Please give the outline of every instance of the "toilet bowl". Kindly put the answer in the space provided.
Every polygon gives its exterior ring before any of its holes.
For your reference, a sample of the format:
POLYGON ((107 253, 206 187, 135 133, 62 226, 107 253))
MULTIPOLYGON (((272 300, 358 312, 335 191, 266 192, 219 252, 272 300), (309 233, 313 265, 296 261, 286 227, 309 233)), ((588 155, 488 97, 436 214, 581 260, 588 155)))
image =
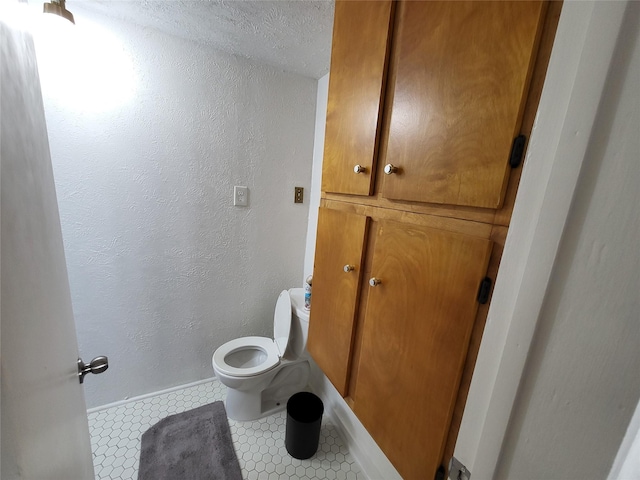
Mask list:
POLYGON ((283 409, 288 398, 293 394, 305 388, 308 382, 310 367, 306 349, 309 313, 304 308, 304 293, 302 287, 281 291, 277 301, 274 316, 274 338, 254 336, 243 337, 229 341, 215 350, 212 359, 213 369, 219 381, 228 387, 225 405, 229 418, 242 421, 253 420, 269 415, 283 409))

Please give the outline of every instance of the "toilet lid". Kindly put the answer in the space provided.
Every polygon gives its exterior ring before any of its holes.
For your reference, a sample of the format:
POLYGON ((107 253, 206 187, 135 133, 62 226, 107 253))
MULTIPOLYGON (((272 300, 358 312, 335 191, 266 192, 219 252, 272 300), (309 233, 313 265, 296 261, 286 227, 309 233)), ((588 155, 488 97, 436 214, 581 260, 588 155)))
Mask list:
POLYGON ((284 355, 289 339, 291 329, 292 311, 291 299, 288 290, 283 290, 279 296, 276 304, 274 316, 274 340, 279 352, 281 358, 284 355))

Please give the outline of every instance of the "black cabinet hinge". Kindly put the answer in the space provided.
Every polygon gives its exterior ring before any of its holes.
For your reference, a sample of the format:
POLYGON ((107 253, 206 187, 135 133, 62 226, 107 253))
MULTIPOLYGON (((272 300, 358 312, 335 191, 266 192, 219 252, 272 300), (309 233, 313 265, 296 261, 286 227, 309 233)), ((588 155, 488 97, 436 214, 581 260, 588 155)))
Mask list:
POLYGON ((488 302, 492 284, 492 278, 486 277, 481 281, 478 292, 477 301, 481 304, 485 304, 488 302))
POLYGON ((509 165, 513 168, 517 168, 521 164, 524 152, 526 141, 526 135, 519 135, 513 140, 512 147, 509 160, 509 165))
POLYGON ((446 472, 445 467, 441 465, 437 470, 435 474, 434 480, 445 480, 445 476, 446 472))

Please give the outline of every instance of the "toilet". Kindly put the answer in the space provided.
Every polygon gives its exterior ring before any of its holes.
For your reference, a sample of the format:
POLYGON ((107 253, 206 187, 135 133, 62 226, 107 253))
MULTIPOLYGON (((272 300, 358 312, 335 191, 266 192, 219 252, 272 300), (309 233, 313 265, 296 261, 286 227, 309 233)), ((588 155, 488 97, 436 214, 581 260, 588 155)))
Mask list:
POLYGON ((212 363, 216 377, 228 387, 225 405, 228 417, 234 420, 245 421, 258 419, 284 409, 289 396, 302 390, 307 386, 310 369, 309 358, 306 352, 306 343, 308 331, 309 313, 304 307, 304 290, 300 288, 281 291, 276 304, 274 318, 274 338, 270 338, 255 336, 243 337, 229 341, 218 348, 213 354, 212 363))

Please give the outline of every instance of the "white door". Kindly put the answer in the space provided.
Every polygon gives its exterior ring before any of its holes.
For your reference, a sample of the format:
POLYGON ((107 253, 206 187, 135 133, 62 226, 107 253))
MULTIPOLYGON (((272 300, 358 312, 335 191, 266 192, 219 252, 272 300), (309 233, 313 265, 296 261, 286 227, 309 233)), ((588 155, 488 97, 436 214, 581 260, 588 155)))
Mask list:
POLYGON ((1 209, 0 213, 1 251, 1 399, 2 479, 84 480, 94 478, 87 418, 83 391, 77 376, 78 351, 43 108, 32 38, 0 20, 0 103, 2 107, 0 141, 1 172, 0 177, 1 209))

